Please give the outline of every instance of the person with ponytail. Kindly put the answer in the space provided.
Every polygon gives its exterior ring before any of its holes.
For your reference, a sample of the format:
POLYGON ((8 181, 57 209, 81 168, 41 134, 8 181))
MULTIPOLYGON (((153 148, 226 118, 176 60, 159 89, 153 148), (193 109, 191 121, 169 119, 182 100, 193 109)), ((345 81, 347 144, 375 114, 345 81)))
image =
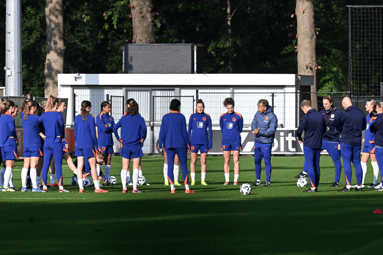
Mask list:
POLYGON ((126 111, 127 111, 124 115, 114 127, 113 131, 117 139, 122 143, 120 155, 122 156, 122 162, 121 179, 123 187, 122 193, 127 193, 127 176, 129 167, 130 159, 133 158, 133 188, 132 193, 142 193, 137 187, 139 172, 140 159, 143 155, 142 148, 144 142, 146 138, 147 128, 144 120, 139 113, 139 109, 138 105, 136 101, 132 101, 128 104, 129 100, 126 104, 126 111), (121 139, 117 131, 121 126, 121 139))
MULTIPOLYGON (((101 103, 101 110, 100 114, 96 118, 97 128, 98 132, 98 136, 97 140, 98 144, 98 149, 103 153, 104 153, 106 158, 104 172, 105 172, 106 180, 108 180, 110 173, 110 168, 111 160, 113 152, 113 138, 112 136, 113 132, 113 128, 115 124, 113 117, 108 114, 111 112, 111 105, 109 102, 105 101, 101 103)), ((99 177, 100 175, 102 165, 97 164, 97 173, 99 177)))
MULTIPOLYGON (((77 169, 69 153, 68 144, 66 139, 64 135, 64 137, 62 140, 63 144, 63 159, 65 159, 70 170, 75 173, 77 169)), ((52 159, 52 162, 50 170, 50 183, 51 181, 50 187, 58 187, 58 185, 55 181, 55 168, 54 159, 52 159)), ((62 99, 58 99, 56 100, 57 104, 57 112, 62 113, 64 112, 66 108, 66 104, 64 100, 62 99)), ((87 173, 86 177, 90 175, 88 174, 87 173)))
POLYGON ((364 142, 361 159, 362 174, 362 188, 364 187, 364 183, 367 172, 367 165, 368 159, 371 159, 371 163, 373 170, 374 179, 372 184, 367 188, 374 188, 378 186, 379 176, 379 167, 375 153, 375 133, 372 133, 370 130, 371 125, 375 122, 375 119, 371 117, 376 117, 377 113, 376 112, 376 108, 377 104, 375 100, 370 100, 365 103, 365 108, 368 113, 366 117, 366 126, 364 139, 361 140, 364 142))
POLYGON ((213 137, 212 126, 212 121, 210 115, 204 112, 205 106, 203 100, 199 99, 196 104, 196 112, 190 116, 189 122, 188 135, 190 140, 191 152, 191 162, 190 166, 191 172, 191 185, 195 185, 195 170, 198 153, 199 151, 201 154, 200 160, 201 162, 201 185, 208 185, 205 181, 206 175, 206 160, 208 151, 212 148, 213 137))
POLYGON ((62 148, 62 140, 64 136, 64 125, 63 118, 61 113, 56 111, 57 105, 53 96, 50 96, 47 101, 46 106, 46 111, 39 117, 39 121, 43 126, 45 131, 44 135, 46 136, 44 142, 44 162, 42 172, 43 192, 47 192, 47 176, 52 157, 54 158, 55 167, 57 172, 57 176, 59 188, 59 193, 70 192, 64 189, 63 183, 62 170, 62 161, 63 157, 62 148))
POLYGON ((4 180, 3 192, 10 192, 17 191, 13 188, 8 186, 10 181, 12 177, 12 170, 15 163, 16 158, 18 158, 17 153, 16 136, 15 123, 14 118, 12 115, 15 109, 15 105, 13 101, 7 101, 4 106, 3 112, 4 114, 0 119, 0 144, 2 159, 5 163, 6 169, 4 175, 4 180))
POLYGON ((30 169, 30 174, 32 185, 32 192, 44 192, 38 187, 37 178, 37 167, 39 160, 40 156, 43 156, 43 149, 41 139, 44 136, 39 127, 38 122, 38 117, 34 114, 37 110, 38 104, 34 101, 29 101, 25 99, 21 107, 21 117, 23 128, 23 135, 24 157, 24 165, 21 172, 22 192, 31 191, 27 187, 27 177, 29 167, 30 169))
POLYGON ((97 175, 96 166, 97 147, 98 147, 95 126, 95 118, 90 114, 91 106, 91 102, 84 100, 81 104, 81 114, 75 117, 74 126, 74 134, 76 142, 76 146, 75 155, 77 158, 77 170, 76 174, 78 179, 79 189, 79 193, 84 193, 83 176, 82 172, 84 164, 85 159, 83 158, 88 158, 89 164, 91 168, 91 173, 93 181, 95 188, 95 193, 107 193, 108 191, 100 188, 100 182, 97 175))
POLYGON ((239 159, 239 155, 241 148, 241 134, 243 127, 243 119, 242 115, 234 111, 234 100, 231 98, 226 98, 223 103, 227 110, 228 111, 220 116, 220 126, 222 134, 222 144, 221 149, 223 153, 225 161, 224 166, 225 183, 222 185, 229 185, 230 167, 230 162, 231 152, 233 152, 234 168, 234 185, 238 185, 239 174, 240 168, 239 159))
MULTIPOLYGON (((4 184, 4 175, 6 170, 5 163, 2 159, 1 152, 0 155, 0 163, 2 163, 2 167, 0 171, 0 189, 2 189, 4 184)), ((0 117, 4 114, 3 109, 4 111, 5 104, 7 101, 3 98, 1 98, 0 101, 0 117)))

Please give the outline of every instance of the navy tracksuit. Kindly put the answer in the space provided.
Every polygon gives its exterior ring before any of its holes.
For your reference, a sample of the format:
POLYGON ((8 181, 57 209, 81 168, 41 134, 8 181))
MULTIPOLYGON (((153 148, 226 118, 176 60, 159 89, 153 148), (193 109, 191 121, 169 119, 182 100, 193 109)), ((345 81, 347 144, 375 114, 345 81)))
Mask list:
POLYGON ((274 140, 274 135, 276 131, 278 121, 277 117, 273 112, 273 108, 269 106, 264 114, 257 111, 253 119, 251 127, 253 131, 259 128, 259 132, 255 135, 254 146, 254 156, 256 179, 261 180, 261 172, 262 168, 261 165, 262 159, 263 157, 266 169, 266 182, 270 182, 271 172, 272 172, 271 159, 272 144, 274 140))
POLYGON ((38 120, 43 125, 45 132, 46 137, 44 141, 44 162, 42 172, 42 177, 43 185, 46 186, 47 182, 47 175, 50 164, 52 157, 54 158, 56 173, 57 178, 59 183, 59 186, 63 186, 62 169, 63 151, 63 147, 62 140, 65 134, 64 131, 64 125, 63 118, 61 112, 53 111, 47 111, 41 115, 38 120))
POLYGON ((321 152, 323 134, 325 133, 326 129, 326 123, 324 119, 322 114, 318 112, 314 109, 311 109, 303 116, 299 126, 296 132, 298 139, 302 141, 302 134, 305 130, 304 141, 304 156, 305 158, 304 169, 308 171, 311 187, 313 189, 318 187, 320 178, 320 168, 319 164, 320 160, 320 150, 321 152))
POLYGON ((187 154, 189 143, 188 134, 186 128, 186 120, 183 114, 182 114, 177 111, 171 111, 171 112, 163 116, 160 130, 159 139, 159 143, 158 147, 166 149, 167 158, 168 162, 168 178, 171 185, 175 184, 174 183, 174 176, 173 172, 174 158, 176 154, 178 155, 180 162, 184 180, 184 184, 189 184, 188 172, 187 163, 187 154))
POLYGON ((319 113, 323 114, 326 124, 326 131, 323 136, 322 145, 321 150, 326 150, 329 154, 334 162, 335 170, 335 183, 339 183, 341 172, 342 167, 340 157, 341 159, 341 153, 338 148, 340 132, 337 129, 336 121, 339 117, 341 113, 339 110, 334 107, 331 110, 327 111, 323 108, 319 113))
POLYGON ((375 134, 375 153, 380 170, 382 183, 383 183, 383 114, 379 114, 376 119, 374 123, 370 126, 370 132, 374 134, 375 134))
POLYGON ((352 175, 351 162, 354 164, 355 170, 358 186, 362 185, 362 171, 360 158, 362 133, 366 126, 366 120, 363 112, 359 109, 354 106, 351 106, 341 113, 339 118, 337 122, 337 126, 338 130, 341 130, 340 140, 341 150, 341 154, 343 161, 345 174, 346 184, 347 186, 351 186, 351 179, 352 175))

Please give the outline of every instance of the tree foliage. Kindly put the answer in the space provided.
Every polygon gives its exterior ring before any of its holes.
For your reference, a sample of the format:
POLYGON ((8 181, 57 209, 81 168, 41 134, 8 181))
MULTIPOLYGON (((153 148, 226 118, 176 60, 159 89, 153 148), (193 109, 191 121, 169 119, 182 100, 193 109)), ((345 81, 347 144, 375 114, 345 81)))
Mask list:
MULTIPOLYGON (((152 18, 156 28, 156 43, 180 43, 184 40, 188 43, 201 44, 205 46, 205 72, 216 73, 228 72, 229 55, 232 57, 233 73, 297 73, 296 51, 296 19, 292 15, 295 11, 295 0, 231 0, 231 34, 228 33, 226 10, 226 1, 212 0, 155 0, 153 6, 152 18)), ((132 43, 133 33, 130 0, 64 0, 64 28, 65 50, 64 73, 117 73, 122 71, 122 46, 126 43, 132 43)), ((317 34, 317 44, 316 49, 317 63, 321 68, 317 70, 317 84, 319 91, 347 91, 348 55, 348 19, 347 4, 372 4, 371 1, 317 0, 315 4, 315 22, 317 34)), ((46 23, 44 13, 45 1, 23 0, 22 12, 23 66, 23 74, 24 94, 29 93, 33 96, 44 96, 44 64, 46 52, 46 23)), ((0 31, 5 31, 5 0, 0 0, 0 31)), ((0 46, 5 52, 5 36, 0 36, 0 46)), ((5 66, 5 55, 0 53, 0 63, 5 66)), ((4 75, 0 75, 0 86, 4 86, 4 75)), ((374 4, 382 4, 383 1, 374 1, 374 4)))

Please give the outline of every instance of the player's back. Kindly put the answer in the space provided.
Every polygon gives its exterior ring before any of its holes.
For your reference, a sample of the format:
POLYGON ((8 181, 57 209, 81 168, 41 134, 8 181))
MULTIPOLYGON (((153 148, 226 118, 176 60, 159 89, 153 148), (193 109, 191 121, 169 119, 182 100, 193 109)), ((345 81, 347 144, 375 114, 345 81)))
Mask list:
POLYGON ((119 122, 116 126, 121 126, 121 138, 123 142, 123 145, 135 145, 141 143, 146 138, 146 134, 147 130, 145 122, 141 115, 139 114, 132 115, 126 114, 121 118, 119 122))
POLYGON ((345 143, 351 145, 360 145, 361 142, 362 132, 365 128, 366 124, 366 120, 363 112, 359 109, 354 106, 350 106, 344 111, 343 111, 340 117, 339 125, 341 125, 342 131, 340 137, 340 142, 345 143))
POLYGON ((54 111, 46 111, 46 112, 42 114, 39 118, 39 122, 43 123, 46 139, 45 137, 45 142, 57 142, 61 143, 64 136, 64 125, 62 115, 60 112, 54 111))
POLYGON ((28 117, 25 116, 23 112, 21 112, 21 117, 23 129, 23 146, 26 147, 36 146, 39 147, 41 146, 41 137, 39 136, 40 130, 38 127, 38 118, 36 115, 32 114, 28 114, 28 117))
POLYGON ((307 123, 305 131, 304 142, 304 146, 310 147, 314 149, 320 149, 322 145, 322 140, 324 132, 325 132, 326 124, 322 114, 318 112, 314 109, 312 109, 306 113, 306 123, 307 123))
POLYGON ((93 116, 89 114, 88 115, 84 115, 84 119, 81 115, 77 115, 75 118, 74 127, 76 144, 76 148, 80 149, 91 148, 95 148, 97 144, 95 134, 95 120, 93 116))
POLYGON ((163 143, 165 145, 165 149, 174 148, 180 148, 187 147, 188 143, 186 127, 186 119, 182 114, 175 111, 171 111, 171 112, 163 116, 162 121, 160 133, 160 143, 163 143))

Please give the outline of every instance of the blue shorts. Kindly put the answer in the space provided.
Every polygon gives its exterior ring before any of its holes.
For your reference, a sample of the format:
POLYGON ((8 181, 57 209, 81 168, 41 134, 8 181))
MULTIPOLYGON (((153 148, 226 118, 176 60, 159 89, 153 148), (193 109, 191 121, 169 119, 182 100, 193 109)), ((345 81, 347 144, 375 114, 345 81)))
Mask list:
POLYGON ((207 144, 203 145, 191 145, 191 152, 196 153, 200 152, 201 154, 203 153, 207 153, 209 150, 209 148, 207 144))
POLYGON ((16 151, 17 153, 17 149, 16 146, 12 146, 12 145, 10 146, 6 146, 1 148, 1 152, 3 161, 12 160, 16 160, 18 157, 16 151))
POLYGON ((76 148, 75 152, 75 156, 78 157, 84 157, 91 158, 96 156, 97 155, 94 149, 89 148, 79 149, 76 148))
POLYGON ((98 148, 101 152, 106 154, 110 154, 114 153, 113 146, 111 145, 99 145, 98 148))
POLYGON ((375 154, 375 146, 367 145, 369 146, 364 146, 362 152, 365 153, 375 154))
POLYGON ((229 144, 225 144, 223 143, 221 147, 222 151, 237 151, 241 150, 241 144, 239 143, 229 144))
POLYGON ((37 157, 44 156, 44 154, 42 148, 36 147, 24 147, 24 158, 37 157))
POLYGON ((124 145, 121 149, 120 155, 124 158, 128 159, 133 158, 133 159, 143 157, 141 156, 145 156, 144 155, 142 151, 141 145, 140 144, 136 144, 138 145, 128 146, 124 145))

